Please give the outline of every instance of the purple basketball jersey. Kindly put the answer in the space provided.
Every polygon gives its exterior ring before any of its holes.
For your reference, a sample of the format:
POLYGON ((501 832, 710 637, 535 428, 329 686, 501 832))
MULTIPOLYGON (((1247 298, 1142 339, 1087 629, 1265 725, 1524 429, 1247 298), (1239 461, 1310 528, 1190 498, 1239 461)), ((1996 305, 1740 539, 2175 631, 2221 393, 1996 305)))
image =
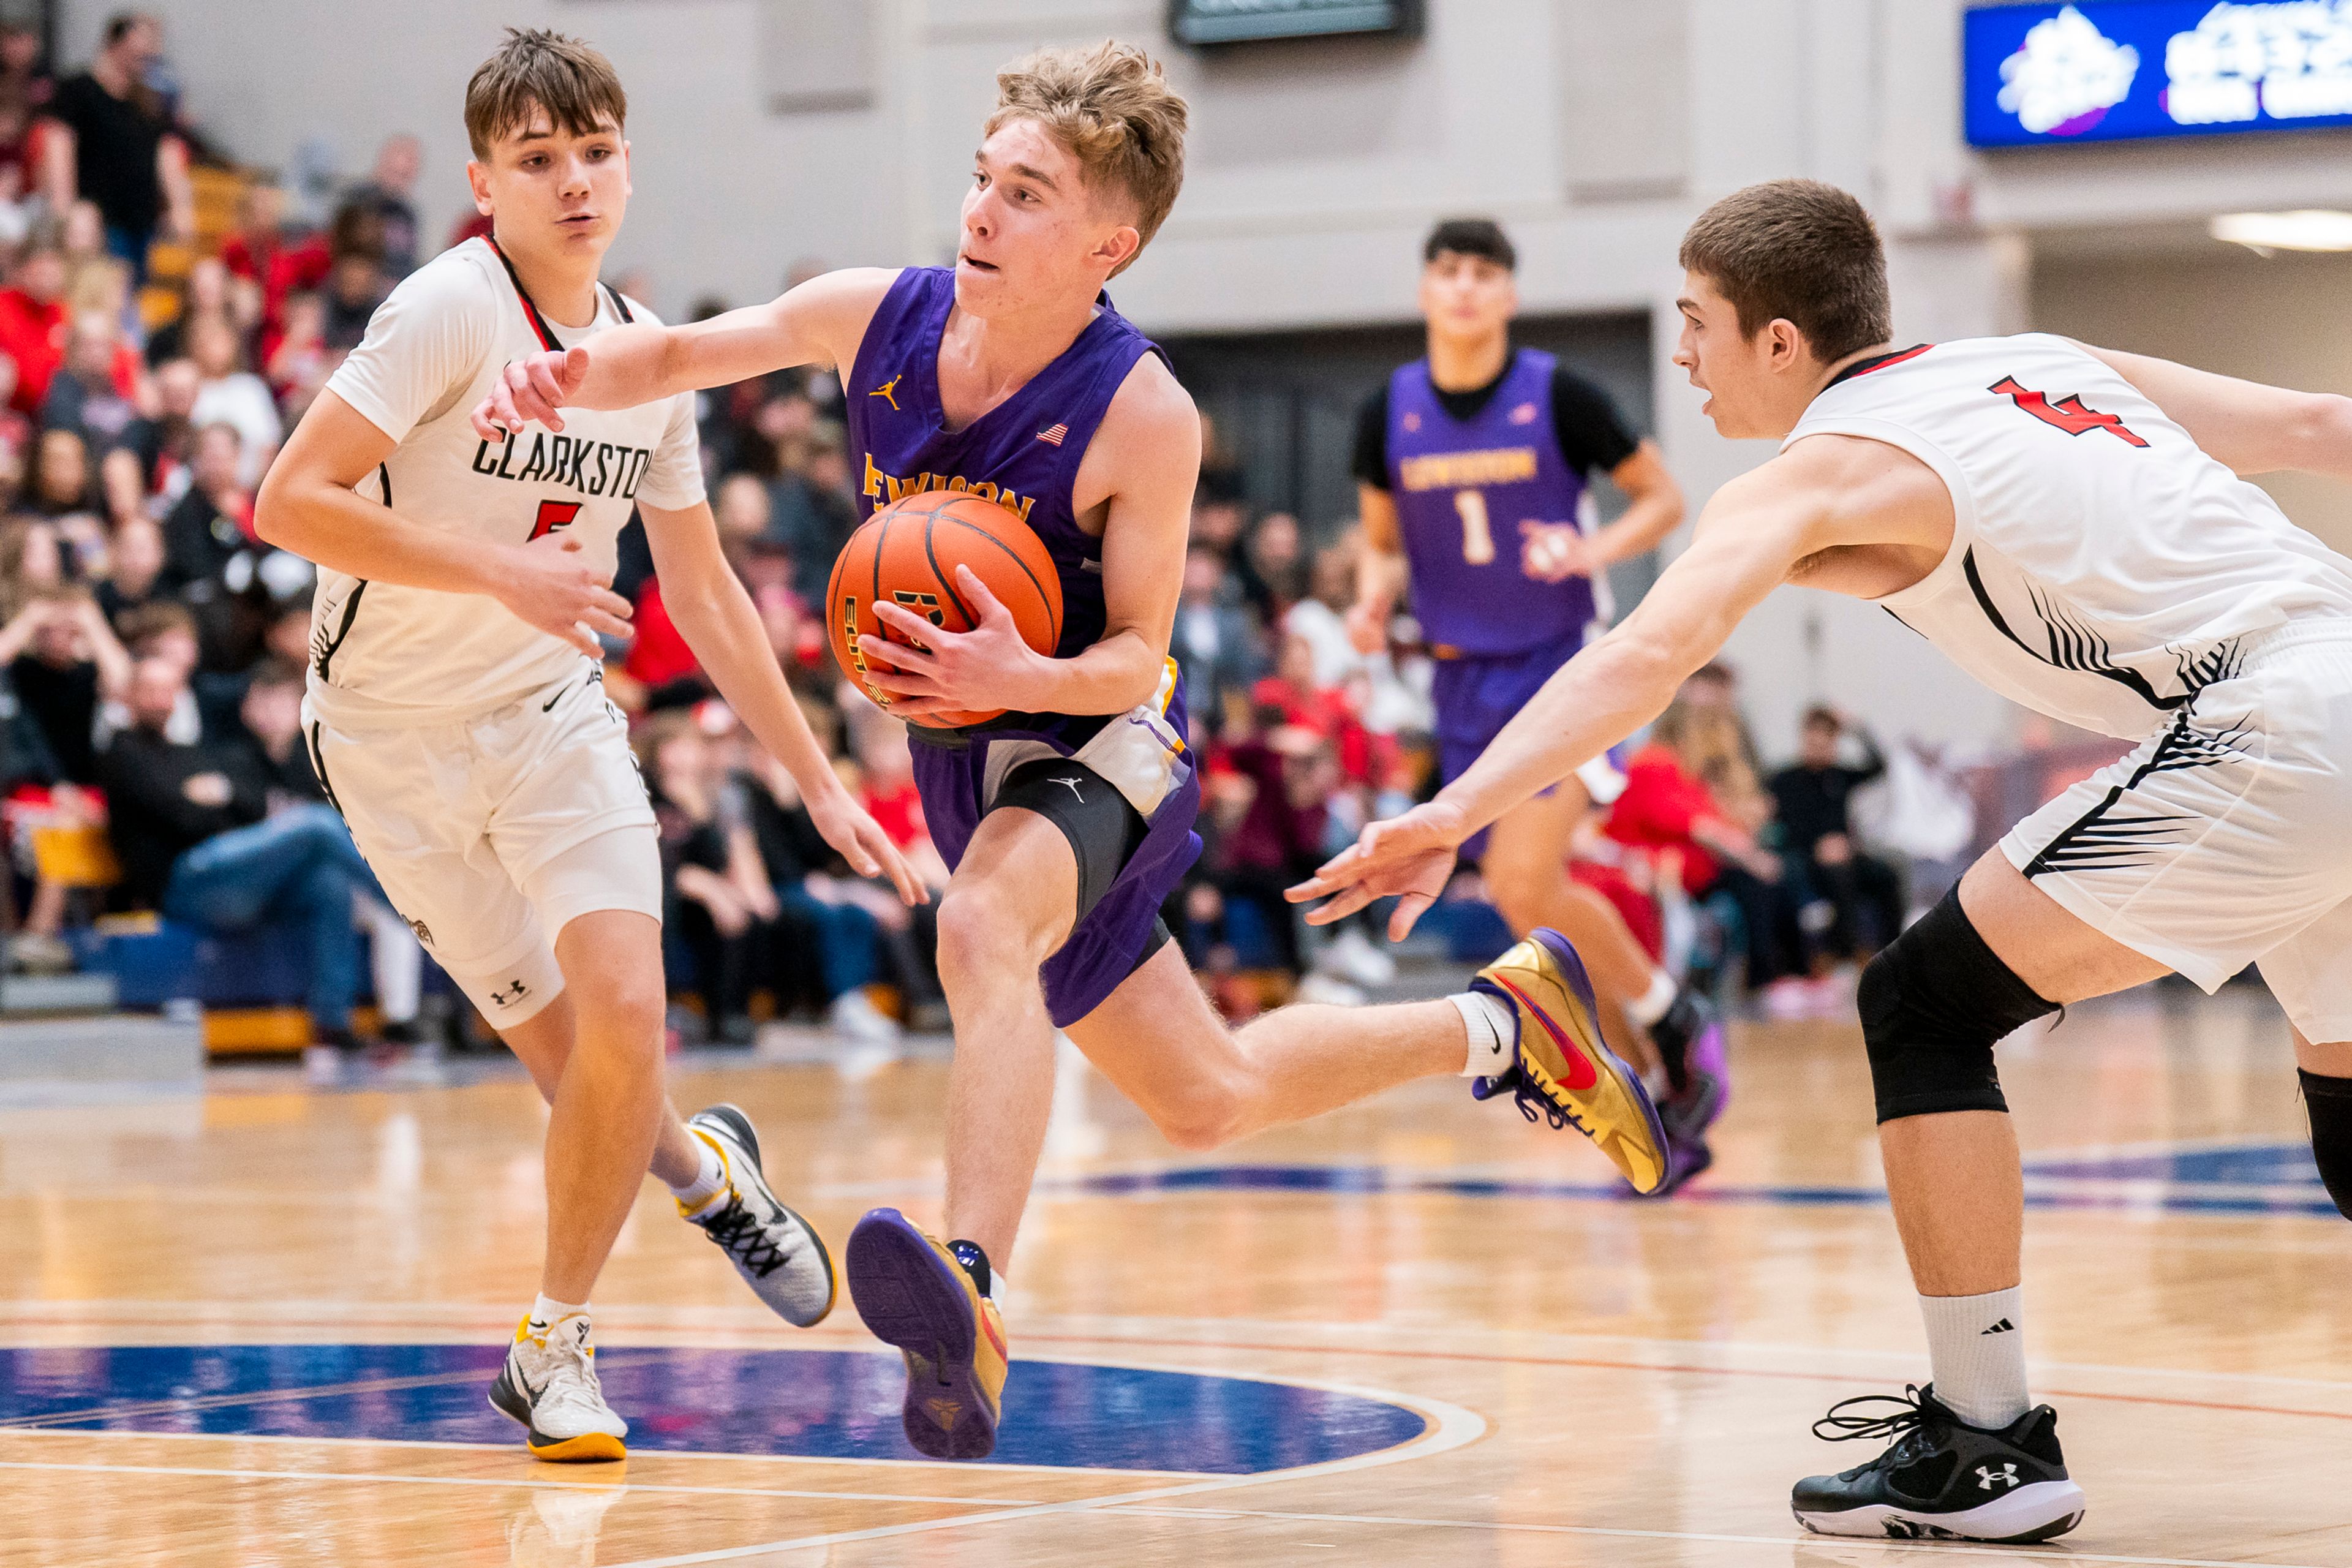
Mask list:
POLYGON ((1523 522, 1579 525, 1586 485, 1558 447, 1551 393, 1556 358, 1540 351, 1520 349, 1494 395, 1474 419, 1457 420, 1444 409, 1431 383, 1426 360, 1402 366, 1391 377, 1386 437, 1389 479, 1411 572, 1412 605, 1428 641, 1467 654, 1512 654, 1544 646, 1580 646, 1599 616, 1593 582, 1583 575, 1549 584, 1522 570, 1523 522))
MULTIPOLYGON (((1143 355, 1161 352, 1099 296, 1097 315, 1073 343, 1021 389, 961 431, 946 428, 936 375, 940 343, 954 302, 954 273, 947 268, 907 268, 894 281, 866 332, 845 385, 850 447, 860 466, 863 516, 908 494, 943 489, 973 493, 1018 513, 1046 545, 1059 571, 1065 618, 1056 657, 1071 658, 1101 640, 1107 624, 1100 541, 1078 528, 1072 499, 1076 470, 1117 391, 1143 355)), ((1040 971, 1051 1016, 1058 1027, 1091 1013, 1152 950, 1158 910, 1198 854, 1199 781, 1189 765, 1180 764, 1178 782, 1152 816, 1142 842, 1109 889, 1040 971)), ((961 731, 912 731, 915 773, 932 839, 951 869, 959 864, 987 808, 988 753, 995 744, 1041 741, 1064 755, 1074 752, 1117 715, 1010 714, 961 731)), ((1166 716, 1179 736, 1188 733, 1184 690, 1171 661, 1166 716)))

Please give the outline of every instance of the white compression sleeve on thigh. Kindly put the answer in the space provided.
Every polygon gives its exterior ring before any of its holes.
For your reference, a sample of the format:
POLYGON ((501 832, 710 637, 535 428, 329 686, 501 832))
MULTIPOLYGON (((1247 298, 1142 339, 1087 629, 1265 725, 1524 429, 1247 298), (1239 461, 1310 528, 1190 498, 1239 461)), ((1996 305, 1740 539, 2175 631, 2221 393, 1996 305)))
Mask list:
POLYGON ((1970 1426, 1990 1429, 2005 1428, 2030 1408, 2021 1331, 2021 1287, 1966 1297, 1920 1297, 1927 1333, 1935 1395, 1970 1426))

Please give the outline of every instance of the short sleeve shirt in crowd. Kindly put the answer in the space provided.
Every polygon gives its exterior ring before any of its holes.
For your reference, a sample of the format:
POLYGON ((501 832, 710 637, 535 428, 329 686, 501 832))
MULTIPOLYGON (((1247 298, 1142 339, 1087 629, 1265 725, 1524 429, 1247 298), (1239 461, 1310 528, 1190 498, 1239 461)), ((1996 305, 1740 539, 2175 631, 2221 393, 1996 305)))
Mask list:
MULTIPOLYGON (((405 279, 376 312, 363 342, 329 380, 327 388, 399 445, 358 493, 393 507, 406 520, 446 533, 452 552, 524 542, 561 530, 572 533, 590 568, 608 574, 615 565, 617 536, 637 503, 681 510, 705 499, 690 394, 621 410, 567 409, 562 434, 533 425, 499 444, 476 436, 469 414, 507 363, 546 349, 569 348, 624 321, 655 320, 644 306, 600 287, 595 321, 579 329, 551 323, 522 292, 520 280, 490 241, 474 238, 442 254, 405 279)), ((340 729, 436 724, 484 713, 577 671, 583 658, 577 647, 523 622, 493 599, 364 580, 322 569, 314 605, 309 688, 313 711, 340 729)))
POLYGON ((159 146, 168 129, 164 121, 135 100, 116 98, 86 71, 60 84, 49 110, 73 132, 79 195, 97 204, 107 226, 143 237, 152 233, 163 211, 163 198, 157 166, 159 146))

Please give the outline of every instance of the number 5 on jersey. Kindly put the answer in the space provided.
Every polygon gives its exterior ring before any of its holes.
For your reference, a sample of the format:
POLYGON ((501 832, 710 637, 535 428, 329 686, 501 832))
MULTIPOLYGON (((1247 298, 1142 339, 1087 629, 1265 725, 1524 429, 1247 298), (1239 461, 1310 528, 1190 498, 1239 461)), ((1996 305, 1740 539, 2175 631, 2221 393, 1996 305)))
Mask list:
POLYGON ((569 526, 575 521, 584 503, 577 501, 541 500, 540 504, 530 540, 534 541, 553 531, 569 526))

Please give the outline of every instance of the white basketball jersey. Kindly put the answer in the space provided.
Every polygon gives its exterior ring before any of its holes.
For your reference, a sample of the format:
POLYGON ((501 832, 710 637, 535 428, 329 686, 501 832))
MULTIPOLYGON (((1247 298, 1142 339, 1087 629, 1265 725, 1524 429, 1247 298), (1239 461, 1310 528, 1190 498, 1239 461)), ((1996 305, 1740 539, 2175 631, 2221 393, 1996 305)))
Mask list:
POLYGON ((2128 381, 2075 343, 2048 334, 1945 342, 1859 364, 1817 396, 1783 446, 1823 433, 1867 437, 1900 447, 1932 468, 1950 489, 1957 522, 1949 552, 1921 583, 1875 601, 1993 689, 2053 718, 2116 737, 2139 738, 2233 671, 2245 640, 2294 620, 2352 618, 2352 563, 2289 521, 2269 496, 2210 457, 2128 381))
MULTIPOLYGON (((582 541, 583 559, 600 574, 614 569, 617 535, 637 503, 680 510, 704 499, 692 398, 688 394, 625 410, 565 409, 562 434, 533 425, 502 443, 485 442, 472 429, 469 414, 509 363, 549 348, 570 347, 623 321, 656 320, 644 307, 599 287, 596 321, 578 330, 549 321, 523 294, 519 279, 492 243, 477 237, 448 250, 404 280, 372 318, 364 341, 332 375, 327 387, 399 444, 361 491, 415 523, 446 531, 452 551, 495 542, 516 544, 561 530, 582 541)), ((487 712, 579 669, 583 657, 575 647, 530 626, 488 596, 446 593, 322 571, 314 601, 309 690, 314 710, 337 728, 440 723, 487 712)))

